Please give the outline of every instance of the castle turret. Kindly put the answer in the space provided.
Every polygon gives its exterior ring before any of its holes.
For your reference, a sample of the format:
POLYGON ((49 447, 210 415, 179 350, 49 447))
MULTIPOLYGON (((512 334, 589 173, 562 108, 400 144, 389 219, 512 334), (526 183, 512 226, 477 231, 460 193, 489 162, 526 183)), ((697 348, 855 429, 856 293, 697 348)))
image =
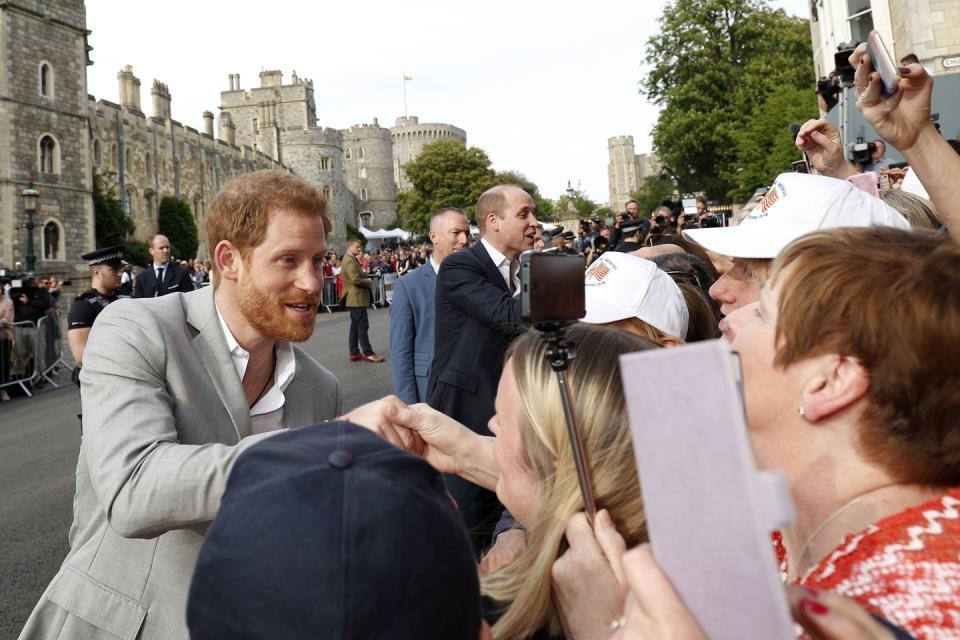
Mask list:
POLYGON ((141 83, 139 79, 133 75, 132 65, 126 65, 118 74, 120 104, 126 110, 141 113, 141 108, 140 93, 141 83))
POLYGON ((466 132, 458 127, 442 123, 419 123, 418 116, 397 117, 395 126, 390 129, 393 143, 393 168, 394 178, 399 192, 406 192, 411 188, 411 184, 402 169, 402 165, 418 157, 424 146, 442 139, 456 139, 466 146, 466 132))
POLYGON ((236 129, 229 113, 224 112, 220 114, 220 139, 232 146, 236 146, 236 129))
POLYGON ((378 120, 374 117, 372 125, 354 125, 348 130, 341 131, 343 138, 343 156, 345 183, 352 195, 354 208, 364 225, 374 229, 389 226, 396 218, 396 184, 394 180, 393 157, 393 146, 390 130, 379 125, 378 120))
POLYGON ((203 114, 204 134, 208 136, 213 137, 214 129, 213 121, 214 117, 212 112, 208 111, 204 111, 203 114))
POLYGON ((278 70, 269 70, 260 72, 261 88, 272 87, 282 87, 282 71, 278 70))
POLYGON ((154 80, 151 92, 153 103, 153 117, 163 120, 167 120, 171 118, 171 95, 166 84, 162 83, 157 80, 154 80))

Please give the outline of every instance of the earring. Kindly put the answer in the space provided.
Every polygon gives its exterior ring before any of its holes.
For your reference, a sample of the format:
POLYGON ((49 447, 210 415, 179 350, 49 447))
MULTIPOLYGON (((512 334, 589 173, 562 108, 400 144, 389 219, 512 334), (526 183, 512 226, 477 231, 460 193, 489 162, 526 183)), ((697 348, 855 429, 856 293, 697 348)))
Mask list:
POLYGON ((798 414, 801 418, 805 418, 805 408, 802 404, 797 407, 798 414))

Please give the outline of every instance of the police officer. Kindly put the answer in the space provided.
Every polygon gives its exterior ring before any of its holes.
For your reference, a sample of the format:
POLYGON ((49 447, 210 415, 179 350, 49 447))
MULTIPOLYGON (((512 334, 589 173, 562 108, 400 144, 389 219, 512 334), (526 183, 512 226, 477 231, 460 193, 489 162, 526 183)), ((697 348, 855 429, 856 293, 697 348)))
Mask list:
POLYGON ((638 250, 642 248, 642 237, 645 230, 644 227, 649 223, 645 220, 628 220, 623 223, 621 227, 623 241, 613 249, 617 252, 628 253, 638 250))
POLYGON ((68 313, 68 341, 71 352, 77 365, 73 372, 73 380, 79 387, 79 372, 82 365, 82 356, 90 331, 97 316, 109 304, 118 299, 117 292, 120 287, 122 270, 127 264, 123 259, 123 246, 112 246, 83 254, 81 258, 89 263, 92 288, 76 297, 68 313))

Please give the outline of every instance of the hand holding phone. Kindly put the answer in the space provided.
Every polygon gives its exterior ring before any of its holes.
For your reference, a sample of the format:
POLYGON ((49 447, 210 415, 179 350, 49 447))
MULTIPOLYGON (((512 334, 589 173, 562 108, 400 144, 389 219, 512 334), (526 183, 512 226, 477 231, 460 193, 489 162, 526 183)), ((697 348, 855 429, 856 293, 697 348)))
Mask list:
POLYGON ((899 85, 900 77, 895 63, 878 32, 874 30, 869 33, 867 43, 867 53, 870 57, 871 64, 881 75, 881 92, 884 97, 889 97, 895 94, 899 85))

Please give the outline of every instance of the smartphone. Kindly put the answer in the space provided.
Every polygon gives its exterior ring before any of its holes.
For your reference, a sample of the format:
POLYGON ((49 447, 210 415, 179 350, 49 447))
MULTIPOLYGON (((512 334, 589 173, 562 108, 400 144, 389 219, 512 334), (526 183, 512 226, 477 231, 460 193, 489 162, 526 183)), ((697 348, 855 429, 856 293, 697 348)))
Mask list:
POLYGON ((899 83, 900 77, 895 63, 878 32, 874 30, 869 33, 867 43, 867 53, 870 57, 873 68, 878 71, 881 77, 881 91, 884 97, 889 97, 896 93, 899 83))
POLYGON ((806 160, 800 160, 792 162, 792 166, 793 172, 802 173, 810 173, 808 164, 806 160))
POLYGON ((536 325, 551 323, 563 325, 572 323, 585 316, 585 264, 582 257, 574 255, 528 251, 520 256, 521 316, 524 321, 536 325))

